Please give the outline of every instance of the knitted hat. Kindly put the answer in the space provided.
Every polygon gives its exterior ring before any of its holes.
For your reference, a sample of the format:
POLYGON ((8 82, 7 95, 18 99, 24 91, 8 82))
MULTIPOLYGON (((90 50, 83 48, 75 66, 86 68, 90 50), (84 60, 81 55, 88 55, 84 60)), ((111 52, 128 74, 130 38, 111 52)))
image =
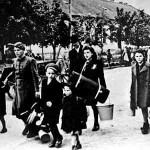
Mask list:
POLYGON ((45 66, 45 70, 47 70, 47 68, 53 69, 55 72, 59 72, 59 68, 58 65, 57 65, 54 63, 50 63, 45 66))
POLYGON ((23 43, 22 42, 18 42, 14 44, 14 47, 16 47, 22 50, 25 50, 25 47, 23 43))

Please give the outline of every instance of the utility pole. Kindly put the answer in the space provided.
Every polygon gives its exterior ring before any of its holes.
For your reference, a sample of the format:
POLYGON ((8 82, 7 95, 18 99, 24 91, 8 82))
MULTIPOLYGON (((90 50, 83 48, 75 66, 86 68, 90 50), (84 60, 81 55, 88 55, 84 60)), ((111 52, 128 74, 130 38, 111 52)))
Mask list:
POLYGON ((70 23, 70 41, 69 50, 73 49, 72 48, 71 38, 72 36, 72 0, 69 0, 69 9, 70 23))
POLYGON ((70 30, 70 41, 69 50, 73 49, 72 48, 71 40, 72 34, 72 0, 67 1, 65 0, 62 1, 66 4, 68 4, 69 10, 69 14, 70 22, 69 26, 70 30))
POLYGON ((69 0, 69 10, 70 22, 70 38, 72 35, 72 24, 71 26, 72 18, 72 0, 69 0))

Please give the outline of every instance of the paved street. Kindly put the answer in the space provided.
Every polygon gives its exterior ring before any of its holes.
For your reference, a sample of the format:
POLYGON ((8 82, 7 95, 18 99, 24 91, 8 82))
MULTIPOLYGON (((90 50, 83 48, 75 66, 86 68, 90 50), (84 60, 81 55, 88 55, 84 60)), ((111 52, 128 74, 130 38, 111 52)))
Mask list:
MULTIPOLYGON (((128 112, 129 112, 130 89, 131 77, 130 71, 131 67, 120 67, 122 68, 106 69, 105 74, 108 90, 109 88, 111 92, 107 103, 113 103, 115 107, 114 108, 114 116, 113 120, 107 121, 100 121, 100 130, 96 132, 91 131, 93 124, 93 115, 90 107, 89 109, 90 113, 88 120, 87 129, 83 131, 83 135, 80 136, 81 141, 83 150, 111 150, 115 149, 122 150, 126 149, 139 150, 144 150, 149 149, 150 145, 150 134, 146 135, 141 135, 140 127, 143 125, 142 120, 142 116, 140 110, 136 110, 136 116, 134 117, 129 116, 128 112)), ((7 134, 0 134, 0 150, 44 150, 48 150, 48 143, 42 144, 38 137, 29 139, 21 135, 23 128, 23 123, 19 120, 12 116, 11 115, 11 107, 12 101, 7 98, 7 114, 6 119, 8 130, 7 134)), ((63 144, 61 150, 71 150, 70 134, 67 135, 61 131, 64 137, 63 144)), ((51 149, 56 149, 55 147, 51 149)), ((1 130, 1 123, 0 128, 1 130)))

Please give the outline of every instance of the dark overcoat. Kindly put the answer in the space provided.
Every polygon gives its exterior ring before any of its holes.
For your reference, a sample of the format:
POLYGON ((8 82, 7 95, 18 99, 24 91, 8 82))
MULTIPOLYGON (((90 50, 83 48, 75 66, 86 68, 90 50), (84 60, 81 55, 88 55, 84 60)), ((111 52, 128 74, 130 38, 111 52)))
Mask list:
POLYGON ((36 101, 35 94, 36 91, 39 91, 39 78, 38 74, 37 65, 35 59, 32 58, 27 56, 24 56, 24 57, 20 59, 16 58, 14 61, 14 65, 15 81, 15 98, 13 104, 12 114, 19 118, 21 118, 21 114, 29 110, 31 107, 35 102, 36 101))
POLYGON ((5 93, 8 93, 9 89, 9 85, 7 83, 5 87, 3 83, 0 79, 0 117, 6 115, 6 102, 5 93))
POLYGON ((56 79, 52 79, 52 80, 48 85, 47 82, 48 79, 46 78, 42 80, 41 95, 41 103, 45 116, 45 120, 48 124, 49 122, 52 123, 56 124, 60 121, 59 120, 60 111, 62 107, 62 94, 63 96, 62 90, 62 86, 56 79), (45 104, 49 101, 51 101, 52 105, 53 106, 49 107, 45 104))
POLYGON ((131 68, 132 70, 132 78, 131 89, 130 91, 131 95, 130 108, 133 110, 137 109, 137 105, 140 108, 149 107, 150 105, 150 64, 146 63, 143 66, 139 71, 138 73, 137 69, 138 65, 137 63, 133 63, 131 68))
POLYGON ((84 115, 80 113, 80 104, 78 100, 75 95, 70 95, 68 96, 63 98, 62 113, 62 127, 61 125, 62 130, 63 130, 67 133, 71 132, 71 131, 75 132, 80 130, 81 128, 81 117, 79 116, 84 115))
MULTIPOLYGON (((100 81, 101 86, 106 87, 106 83, 105 81, 103 68, 103 64, 102 60, 97 60, 95 61, 91 60, 90 62, 86 64, 86 65, 83 69, 82 75, 96 82, 97 83, 98 83, 98 79, 99 77, 100 81)), ((89 91, 85 91, 82 91, 83 95, 84 93, 85 92, 85 93, 88 97, 88 93, 90 98, 91 91, 90 93, 90 88, 89 91)), ((94 103, 94 101, 93 99, 94 104, 96 101, 94 103)), ((88 101, 87 104, 88 106, 88 101)))
POLYGON ((93 81, 98 82, 98 78, 100 78, 100 84, 105 87, 106 87, 106 83, 105 81, 103 68, 103 64, 102 60, 93 61, 91 60, 85 67, 83 70, 82 74, 86 77, 93 80, 93 81))
POLYGON ((80 45, 79 52, 76 51, 76 49, 72 49, 69 53, 70 67, 70 72, 75 71, 79 73, 80 73, 85 60, 84 60, 82 48, 82 45, 80 45))

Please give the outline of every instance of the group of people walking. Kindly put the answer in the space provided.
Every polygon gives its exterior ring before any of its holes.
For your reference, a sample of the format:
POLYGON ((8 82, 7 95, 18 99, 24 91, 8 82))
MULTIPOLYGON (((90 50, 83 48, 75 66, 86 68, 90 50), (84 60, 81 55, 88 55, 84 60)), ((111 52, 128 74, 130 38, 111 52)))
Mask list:
MULTIPOLYGON (((6 115, 6 108, 5 93, 7 93, 9 89, 7 84, 10 77, 14 77, 15 81, 15 94, 12 106, 12 115, 14 115, 19 119, 21 119, 24 123, 25 127, 22 134, 27 136, 28 139, 37 135, 39 130, 34 121, 32 119, 32 123, 29 123, 29 118, 30 114, 34 109, 34 113, 43 112, 44 118, 41 123, 48 126, 47 132, 51 132, 53 137, 49 144, 49 147, 54 147, 58 148, 62 146, 63 137, 60 133, 57 124, 59 123, 60 113, 62 109, 62 120, 61 129, 67 133, 71 133, 72 150, 82 149, 82 146, 78 136, 82 134, 82 129, 86 129, 87 115, 87 111, 86 106, 91 106, 93 111, 94 117, 94 121, 92 131, 98 131, 100 127, 98 120, 98 111, 96 106, 97 102, 94 96, 91 100, 83 98, 77 95, 81 92, 77 90, 79 82, 78 81, 74 82, 71 77, 72 73, 76 72, 95 82, 100 82, 101 86, 106 88, 106 83, 104 75, 103 67, 103 63, 102 59, 98 59, 97 54, 91 46, 87 45, 83 47, 78 38, 75 35, 72 39, 72 49, 69 53, 69 59, 70 61, 68 78, 67 82, 60 82, 57 78, 59 75, 60 69, 58 65, 54 63, 47 64, 45 68, 45 77, 41 79, 38 74, 38 70, 36 62, 34 58, 25 55, 25 46, 20 42, 14 43, 14 50, 16 57, 13 64, 13 71, 5 81, 0 81, 0 95, 3 99, 1 103, 0 112, 0 119, 2 123, 3 127, 1 133, 7 132, 4 116, 6 115)), ((132 64, 132 73, 131 96, 131 100, 130 107, 134 114, 137 107, 141 108, 143 116, 143 126, 141 127, 141 131, 143 134, 147 134, 149 129, 148 114, 148 108, 150 105, 150 65, 146 62, 145 57, 142 51, 140 50, 135 52, 135 60, 132 64)), ((87 91, 82 91, 82 94, 87 91)), ((84 94, 90 94, 89 92, 84 94)))

